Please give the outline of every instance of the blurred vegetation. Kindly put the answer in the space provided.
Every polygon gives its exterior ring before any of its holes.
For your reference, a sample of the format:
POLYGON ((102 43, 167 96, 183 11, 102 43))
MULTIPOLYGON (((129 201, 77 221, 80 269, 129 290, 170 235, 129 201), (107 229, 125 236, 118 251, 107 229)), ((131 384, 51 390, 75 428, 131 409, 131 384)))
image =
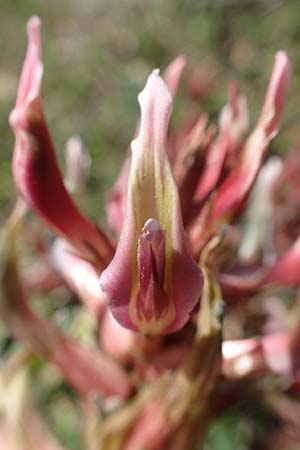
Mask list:
MULTIPOLYGON (((43 25, 43 48, 45 68, 43 90, 44 103, 50 128, 57 151, 61 159, 65 141, 73 134, 80 135, 93 156, 93 167, 88 189, 90 193, 86 207, 89 214, 95 219, 103 218, 103 204, 105 193, 116 176, 126 149, 131 140, 139 112, 136 97, 150 71, 156 67, 164 68, 177 54, 185 54, 189 60, 188 73, 198 65, 211 74, 212 85, 208 96, 197 102, 193 101, 192 109, 200 108, 208 110, 214 120, 225 101, 228 81, 233 78, 238 80, 248 96, 252 121, 260 106, 275 51, 281 48, 286 49, 294 63, 296 78, 300 54, 300 4, 298 0, 283 1, 275 0, 256 1, 242 0, 86 0, 47 1, 37 0, 1 0, 0 85, 1 185, 0 189, 1 217, 6 214, 14 198, 10 167, 13 144, 13 138, 7 120, 14 103, 17 83, 26 48, 25 24, 29 16, 36 14, 41 17, 43 25)), ((177 102, 175 116, 182 118, 190 104, 177 102)), ((286 117, 294 123, 293 106, 286 117)), ((295 144, 285 135, 284 145, 295 144)), ((299 93, 290 97, 298 98, 299 93)), ((294 84, 298 90, 298 80, 294 84)))
MULTIPOLYGON (((28 17, 34 14, 41 16, 43 27, 43 51, 45 68, 43 90, 44 103, 51 132, 62 165, 64 143, 73 134, 81 135, 93 158, 92 174, 89 180, 86 210, 95 220, 103 220, 105 193, 117 175, 125 153, 133 135, 139 112, 136 98, 151 70, 156 67, 164 68, 176 55, 185 54, 189 59, 186 81, 197 67, 204 68, 208 75, 209 92, 199 100, 190 97, 184 100, 184 83, 175 106, 174 123, 184 118, 187 110, 208 110, 212 121, 216 119, 218 112, 226 100, 228 81, 236 78, 248 97, 252 124, 258 113, 276 50, 285 48, 294 64, 294 80, 285 119, 286 134, 275 141, 271 151, 285 151, 288 146, 298 146, 300 92, 298 72, 300 59, 300 0, 281 1, 277 0, 98 0, 0 0, 0 26, 2 37, 0 41, 0 126, 1 147, 0 168, 0 218, 4 217, 12 206, 15 196, 10 167, 13 144, 13 137, 8 124, 8 117, 14 103, 17 83, 27 44, 25 26, 28 17)), ((71 396, 64 396, 65 387, 55 383, 40 391, 36 386, 37 400, 55 432, 69 449, 81 449, 76 424, 78 420, 71 396)), ((235 450, 248 448, 249 436, 253 435, 253 428, 233 412, 231 416, 220 418, 211 428, 208 439, 209 448, 216 450, 235 450)), ((34 370, 41 376, 42 369, 37 361, 34 370)))

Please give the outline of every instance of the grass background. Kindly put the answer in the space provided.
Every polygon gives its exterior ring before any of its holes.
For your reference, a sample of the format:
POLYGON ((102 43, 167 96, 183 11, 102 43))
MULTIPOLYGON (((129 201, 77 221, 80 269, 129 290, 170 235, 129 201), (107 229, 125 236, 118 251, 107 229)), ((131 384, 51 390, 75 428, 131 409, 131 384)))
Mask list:
MULTIPOLYGON (((13 145, 13 136, 8 124, 8 116, 14 104, 18 79, 27 44, 25 25, 30 15, 37 14, 42 18, 43 46, 45 70, 43 88, 44 104, 49 126, 62 167, 64 142, 73 134, 80 135, 93 157, 92 171, 88 184, 86 211, 95 220, 104 220, 104 196, 117 175, 128 145, 132 138, 139 112, 136 98, 151 70, 156 67, 164 68, 176 55, 185 54, 189 61, 186 79, 196 66, 211 70, 211 90, 201 101, 186 97, 183 87, 175 104, 173 125, 183 120, 188 110, 207 110, 213 122, 226 99, 228 81, 236 78, 248 97, 252 125, 257 116, 273 61, 274 53, 279 49, 286 49, 293 63, 294 77, 284 123, 285 133, 272 144, 272 151, 284 152, 291 146, 299 147, 300 89, 299 83, 300 53, 300 0, 278 1, 264 0, 121 0, 0 0, 0 181, 0 219, 3 220, 11 208, 16 196, 11 177, 11 160, 13 145)), ((73 402, 64 392, 64 387, 46 390, 41 389, 37 395, 41 407, 47 415, 53 430, 70 450, 82 449, 76 425, 78 421, 73 402)), ((234 450, 247 449, 255 426, 234 413, 221 418, 212 425, 208 438, 208 446, 214 450, 234 450)))

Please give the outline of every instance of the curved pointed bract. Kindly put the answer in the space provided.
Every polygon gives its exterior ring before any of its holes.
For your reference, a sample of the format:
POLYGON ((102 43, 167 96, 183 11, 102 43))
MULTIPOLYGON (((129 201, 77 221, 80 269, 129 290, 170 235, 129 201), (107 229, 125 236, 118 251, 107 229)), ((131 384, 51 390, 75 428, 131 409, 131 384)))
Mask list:
POLYGON ((19 192, 32 209, 42 217, 53 230, 61 234, 73 244, 75 248, 87 258, 103 267, 109 260, 112 254, 111 245, 105 235, 79 212, 66 190, 55 156, 53 147, 45 119, 41 99, 41 87, 43 68, 41 56, 40 19, 32 16, 28 23, 28 48, 21 75, 15 107, 10 116, 10 123, 15 133, 16 140, 13 159, 13 173, 16 186, 19 192))
POLYGON ((113 315, 123 326, 149 334, 164 334, 178 330, 188 321, 189 314, 198 301, 202 286, 202 273, 188 252, 183 228, 179 198, 177 188, 171 172, 166 153, 167 132, 172 106, 172 97, 156 69, 149 77, 146 86, 138 98, 141 108, 141 123, 139 136, 132 142, 132 160, 124 222, 116 253, 111 263, 101 276, 100 280, 103 291, 107 295, 113 315))

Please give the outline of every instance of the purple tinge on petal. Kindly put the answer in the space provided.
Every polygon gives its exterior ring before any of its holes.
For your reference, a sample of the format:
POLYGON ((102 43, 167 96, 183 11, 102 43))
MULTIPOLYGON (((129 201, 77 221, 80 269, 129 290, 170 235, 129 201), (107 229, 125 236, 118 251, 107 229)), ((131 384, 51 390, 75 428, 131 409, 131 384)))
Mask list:
POLYGON ((154 71, 149 77, 145 88, 139 96, 141 111, 141 123, 139 136, 132 142, 132 160, 127 195, 124 223, 116 253, 111 263, 101 276, 100 280, 102 288, 109 300, 113 315, 123 326, 148 334, 166 334, 180 329, 187 321, 190 313, 198 301, 202 286, 202 273, 190 255, 186 244, 182 221, 178 191, 171 172, 166 152, 168 124, 172 106, 172 98, 158 71, 154 71))
POLYGON ((168 307, 168 296, 165 291, 164 282, 166 267, 165 238, 165 232, 159 228, 159 222, 155 219, 150 219, 145 223, 138 241, 138 251, 137 255, 138 261, 139 290, 136 307, 139 320, 151 321, 151 319, 158 320, 167 313, 168 307))
POLYGON ((41 99, 41 87, 43 68, 41 56, 40 19, 32 16, 28 23, 28 34, 29 44, 19 84, 16 105, 10 116, 10 122, 15 134, 16 140, 13 159, 13 173, 16 186, 20 194, 33 210, 41 216, 53 230, 61 234, 67 239, 87 258, 103 267, 110 260, 113 251, 110 243, 105 235, 91 222, 81 215, 65 188, 56 159, 55 154, 45 119, 41 99))

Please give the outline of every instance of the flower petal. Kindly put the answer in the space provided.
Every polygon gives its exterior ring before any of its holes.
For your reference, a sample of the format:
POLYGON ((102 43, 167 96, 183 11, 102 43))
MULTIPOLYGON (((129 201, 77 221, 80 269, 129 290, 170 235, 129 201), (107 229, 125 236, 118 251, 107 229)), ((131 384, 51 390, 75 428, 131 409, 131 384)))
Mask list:
POLYGON ((183 74, 184 69, 186 65, 187 61, 185 56, 181 55, 182 56, 179 56, 173 61, 168 65, 163 74, 163 78, 173 98, 176 94, 183 74))
POLYGON ((295 242, 292 247, 271 266, 267 272, 262 282, 263 285, 270 285, 299 286, 300 284, 300 274, 299 270, 300 262, 300 236, 295 242))
MULTIPOLYGON (((123 222, 126 202, 126 194, 130 172, 131 158, 131 154, 129 151, 127 154, 118 178, 109 195, 106 205, 106 209, 109 226, 119 235, 121 231, 123 222)), ((172 96, 175 97, 186 63, 186 59, 184 56, 180 56, 173 60, 166 69, 163 75, 163 78, 172 96)), ((135 137, 137 136, 140 124, 139 122, 136 128, 135 137)))
POLYGON ((227 103, 222 110, 220 116, 220 131, 218 137, 214 143, 208 150, 206 158, 206 166, 203 175, 200 177, 198 185, 194 195, 193 201, 197 203, 200 207, 208 196, 223 178, 226 174, 226 167, 233 162, 229 160, 234 160, 235 155, 248 129, 248 120, 247 105, 245 97, 239 94, 236 83, 231 83, 229 89, 229 98, 227 103))
POLYGON ((93 393, 98 392, 106 396, 115 395, 122 397, 128 396, 131 389, 127 376, 120 366, 99 350, 82 345, 71 338, 66 336, 49 321, 35 313, 29 306, 25 290, 19 276, 17 242, 24 213, 23 202, 18 202, 16 207, 7 223, 1 236, 0 255, 2 267, 0 274, 0 317, 14 336, 22 341, 35 353, 41 356, 58 367, 70 384, 83 396, 87 396, 93 393))
POLYGON ((66 143, 65 150, 66 172, 65 178, 64 182, 68 190, 76 201, 80 203, 83 197, 86 179, 89 173, 91 165, 91 158, 87 150, 84 146, 80 138, 76 136, 72 136, 66 143))
POLYGON ((200 270, 190 255, 186 245, 178 193, 171 171, 166 153, 167 133, 172 104, 172 98, 157 69, 149 76, 146 86, 138 98, 141 106, 141 123, 139 136, 132 142, 132 160, 124 223, 116 253, 111 263, 101 276, 100 280, 102 288, 109 300, 113 315, 123 326, 149 334, 164 334, 178 330, 188 321, 189 314, 199 299, 202 286, 202 276, 200 270))
POLYGON ((299 371, 298 355, 299 351, 299 329, 294 329, 276 333, 261 337, 232 341, 224 341, 222 346, 223 360, 223 374, 230 379, 240 379, 244 377, 252 377, 259 374, 268 374, 268 373, 285 376, 289 379, 294 376, 298 377, 299 371))
POLYGON ((13 159, 13 173, 16 186, 21 195, 34 211, 42 217, 53 230, 61 234, 67 239, 85 256, 101 266, 105 266, 112 255, 112 247, 107 237, 92 223, 80 213, 65 188, 56 159, 55 154, 45 119, 41 99, 41 87, 43 68, 41 56, 40 19, 33 17, 28 21, 28 37, 29 41, 28 48, 19 84, 16 105, 10 116, 10 123, 15 133, 16 141, 13 159))
POLYGON ((241 157, 239 162, 225 181, 217 195, 213 206, 212 215, 215 221, 224 214, 233 216, 238 213, 244 202, 250 192, 261 166, 263 157, 271 140, 278 132, 281 117, 286 98, 290 75, 290 64, 287 55, 282 51, 276 54, 274 67, 267 91, 262 111, 254 130, 247 140, 242 151, 241 157))
POLYGON ((70 244, 62 239, 59 238, 55 240, 50 251, 50 260, 55 270, 63 279, 70 288, 71 290, 75 292, 86 307, 99 319, 103 314, 106 308, 106 302, 99 283, 99 274, 92 264, 78 256, 70 244))
POLYGON ((247 210, 247 221, 243 239, 240 245, 238 255, 243 262, 253 262, 260 256, 260 252, 263 252, 263 262, 271 262, 275 258, 272 240, 272 221, 273 207, 272 196, 275 184, 282 170, 282 160, 278 157, 272 156, 262 168, 255 184, 250 200, 250 204, 247 210))

